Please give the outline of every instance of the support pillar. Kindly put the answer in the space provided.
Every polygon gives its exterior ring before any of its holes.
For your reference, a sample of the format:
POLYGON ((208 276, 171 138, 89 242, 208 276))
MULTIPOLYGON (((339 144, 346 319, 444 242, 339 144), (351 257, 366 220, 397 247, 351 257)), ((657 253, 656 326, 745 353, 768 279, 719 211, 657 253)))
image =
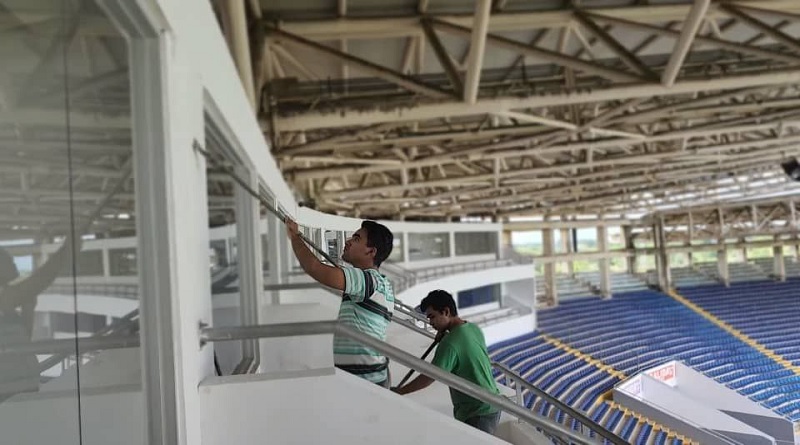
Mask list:
POLYGON ((748 253, 746 245, 747 240, 744 236, 738 241, 743 244, 742 251, 742 258, 744 263, 748 263, 748 253))
POLYGON ((720 280, 726 287, 730 287, 730 280, 728 262, 727 247, 724 239, 719 239, 719 246, 717 252, 717 257, 718 273, 720 280))
MULTIPOLYGON (((685 244, 687 246, 692 246, 693 239, 694 235, 694 226, 693 215, 690 211, 688 214, 688 227, 687 240, 685 244)), ((694 267, 694 259, 692 251, 687 251, 687 264, 690 269, 694 267)))
POLYGON ((656 250, 655 258, 658 277, 658 284, 660 289, 665 292, 672 288, 671 275, 669 261, 669 256, 666 250, 666 236, 664 230, 664 223, 662 217, 653 227, 653 237, 656 250))
MULTIPOLYGON (((565 253, 574 253, 574 248, 572 247, 571 236, 571 229, 561 229, 561 238, 560 236, 561 250, 565 253)), ((567 273, 570 277, 574 277, 574 265, 572 260, 567 261, 567 273)))
MULTIPOLYGON (((544 264, 544 275, 546 287, 546 299, 551 306, 558 306, 558 296, 555 275, 555 262, 549 262, 544 264)), ((549 256, 553 255, 555 250, 554 242, 553 229, 542 229, 543 249, 544 256, 549 256)))
MULTIPOLYGON (((601 295, 605 298, 610 298, 612 294, 610 275, 610 262, 609 257, 605 256, 599 260, 600 278, 600 289, 601 295)), ((605 254, 608 253, 607 227, 603 225, 597 227, 597 242, 599 251, 605 254)))
POLYGON ((786 278, 785 263, 783 253, 783 244, 777 244, 781 242, 780 235, 775 235, 774 240, 776 244, 773 247, 774 268, 773 273, 775 278, 781 282, 785 282, 786 278))
POLYGON ((623 226, 622 229, 624 240, 626 250, 633 251, 632 256, 626 256, 625 259, 627 266, 627 270, 629 274, 634 275, 638 272, 637 264, 638 258, 638 254, 636 253, 634 240, 633 239, 632 226, 623 226))
POLYGON ((256 104, 256 98, 253 75, 252 62, 247 25, 245 0, 229 0, 224 3, 226 10, 224 16, 227 22, 227 31, 230 49, 246 95, 252 106, 255 110, 256 104))

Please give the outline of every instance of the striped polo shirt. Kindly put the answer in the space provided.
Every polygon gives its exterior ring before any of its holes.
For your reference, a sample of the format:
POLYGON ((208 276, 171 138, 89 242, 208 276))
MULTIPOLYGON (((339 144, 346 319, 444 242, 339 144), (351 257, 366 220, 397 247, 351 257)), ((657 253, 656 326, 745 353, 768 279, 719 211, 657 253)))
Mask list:
MULTIPOLYGON (((345 279, 345 286, 338 315, 338 322, 359 331, 381 340, 385 340, 387 327, 391 320, 394 306, 394 295, 391 282, 375 269, 364 270, 351 267, 342 267, 345 279)), ((374 383, 379 383, 387 380, 387 359, 378 352, 349 339, 334 335, 334 362, 337 367, 374 383)))

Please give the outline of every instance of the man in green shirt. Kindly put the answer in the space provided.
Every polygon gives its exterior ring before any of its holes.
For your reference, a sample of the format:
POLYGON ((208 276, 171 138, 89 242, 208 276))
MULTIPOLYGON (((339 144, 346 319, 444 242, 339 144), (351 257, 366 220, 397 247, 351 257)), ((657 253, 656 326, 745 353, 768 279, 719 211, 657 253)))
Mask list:
MULTIPOLYGON (((442 290, 433 290, 422 300, 420 307, 425 313, 430 323, 438 332, 439 343, 432 363, 440 368, 474 383, 495 394, 500 394, 492 375, 491 365, 484 337, 479 327, 458 317, 455 303, 451 294, 442 290)), ((450 393, 456 419, 493 435, 499 421, 500 412, 491 405, 466 395, 451 388, 450 393)), ((435 380, 425 375, 421 375, 404 386, 392 390, 399 394, 408 394, 427 387, 435 380)))

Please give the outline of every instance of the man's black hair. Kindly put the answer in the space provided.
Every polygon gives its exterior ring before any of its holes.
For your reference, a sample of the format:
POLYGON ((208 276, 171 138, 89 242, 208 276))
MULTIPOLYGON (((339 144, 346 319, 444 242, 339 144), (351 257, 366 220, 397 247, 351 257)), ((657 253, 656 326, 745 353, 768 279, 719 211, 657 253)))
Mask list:
POLYGON ((450 316, 458 316, 457 311, 456 304, 451 294, 443 290, 433 290, 421 301, 420 308, 424 313, 429 307, 441 313, 447 307, 450 311, 450 316))
POLYGON ((393 234, 387 227, 374 221, 366 220, 362 222, 361 228, 364 229, 367 235, 367 246, 377 249, 374 259, 374 266, 379 267, 389 256, 393 248, 393 234))
POLYGON ((19 277, 19 272, 11 254, 3 248, 0 248, 0 286, 4 286, 19 277))

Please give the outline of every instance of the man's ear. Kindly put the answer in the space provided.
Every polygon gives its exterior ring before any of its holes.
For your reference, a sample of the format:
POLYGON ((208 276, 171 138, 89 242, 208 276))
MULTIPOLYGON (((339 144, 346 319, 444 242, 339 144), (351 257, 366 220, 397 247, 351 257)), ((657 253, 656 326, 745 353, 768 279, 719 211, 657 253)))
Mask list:
POLYGON ((374 259, 377 254, 377 248, 373 247, 369 247, 367 251, 367 255, 370 257, 374 259))

